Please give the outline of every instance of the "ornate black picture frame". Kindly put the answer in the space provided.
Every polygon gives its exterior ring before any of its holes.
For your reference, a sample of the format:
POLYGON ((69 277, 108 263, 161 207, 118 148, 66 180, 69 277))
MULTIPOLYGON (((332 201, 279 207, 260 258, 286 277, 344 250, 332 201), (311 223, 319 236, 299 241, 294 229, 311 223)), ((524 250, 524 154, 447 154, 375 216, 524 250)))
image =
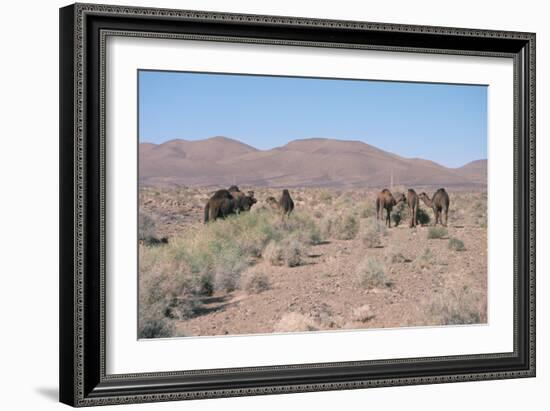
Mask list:
POLYGON ((314 391, 526 377, 535 377, 535 34, 531 33, 297 18, 83 4, 76 4, 60 9, 60 261, 60 401, 75 406, 83 406, 314 391), (514 65, 514 222, 514 259, 514 352, 445 357, 363 360, 341 363, 300 364, 208 370, 175 370, 170 372, 106 375, 105 366, 105 221, 105 113, 104 109, 105 75, 105 40, 107 36, 129 36, 163 38, 188 38, 217 41, 357 49, 513 58, 514 65))

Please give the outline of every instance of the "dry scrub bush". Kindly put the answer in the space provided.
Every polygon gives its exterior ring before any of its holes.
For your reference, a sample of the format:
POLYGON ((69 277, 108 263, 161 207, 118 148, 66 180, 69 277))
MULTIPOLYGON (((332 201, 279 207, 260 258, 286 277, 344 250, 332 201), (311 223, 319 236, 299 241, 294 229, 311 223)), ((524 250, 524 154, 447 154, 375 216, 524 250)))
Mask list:
POLYGON ((264 257, 273 265, 284 265, 291 267, 302 265, 307 255, 307 248, 301 240, 295 236, 282 239, 284 240, 269 243, 263 253, 264 257))
POLYGON ((149 238, 156 237, 156 225, 155 221, 152 216, 144 212, 140 211, 138 217, 138 240, 145 240, 149 238))
POLYGON ((431 227, 428 229, 427 238, 430 239, 439 239, 444 238, 448 236, 448 230, 442 227, 431 227))
POLYGON ((173 335, 173 319, 190 318, 201 305, 195 297, 197 293, 196 279, 188 270, 186 266, 175 262, 165 262, 162 256, 163 251, 158 249, 152 249, 141 246, 140 251, 139 284, 139 332, 140 338, 148 338, 169 337, 173 335))
POLYGON ((404 263, 410 261, 405 257, 400 249, 394 245, 392 245, 386 250, 385 257, 387 262, 392 263, 404 263))
POLYGON ((294 312, 289 312, 291 313, 284 314, 274 327, 274 332, 293 332, 310 331, 314 331, 319 330, 312 318, 308 316, 294 312))
POLYGON ((415 260, 415 264, 417 268, 421 269, 425 269, 430 268, 434 263, 435 265, 435 258, 432 252, 429 248, 426 248, 423 253, 424 254, 419 255, 415 260))
POLYGON ((464 242, 456 238, 453 237, 449 239, 448 248, 454 251, 464 251, 465 249, 464 242))
POLYGON ((328 238, 332 237, 341 240, 350 240, 356 237, 359 231, 360 226, 358 218, 354 214, 350 213, 351 214, 339 215, 334 218, 328 217, 323 220, 321 224, 321 232, 324 237, 328 238))
POLYGON ((360 283, 363 287, 368 288, 372 288, 381 287, 386 285, 386 278, 385 267, 379 261, 372 257, 368 257, 361 261, 357 267, 356 272, 360 283))
POLYGON ((375 317, 371 308, 369 305, 363 305, 363 306, 355 308, 352 313, 352 317, 353 321, 361 322, 364 323, 369 321, 375 317))
POLYGON ((485 297, 483 293, 474 291, 465 286, 458 291, 452 290, 446 290, 442 293, 436 294, 430 305, 427 307, 426 312, 427 319, 429 324, 446 325, 478 324, 487 322, 487 307, 485 297))
POLYGON ((250 271, 244 273, 241 280, 241 287, 245 290, 250 293, 259 293, 266 290, 270 288, 269 280, 267 276, 263 273, 258 271, 250 271))
POLYGON ((358 207, 358 211, 360 218, 365 218, 374 217, 376 213, 375 205, 374 201, 365 201, 361 203, 360 203, 358 207))
POLYGON ((388 235, 388 231, 386 227, 377 220, 373 218, 370 218, 365 226, 364 230, 361 236, 362 241, 365 246, 369 248, 373 248, 381 246, 382 244, 381 238, 388 235))

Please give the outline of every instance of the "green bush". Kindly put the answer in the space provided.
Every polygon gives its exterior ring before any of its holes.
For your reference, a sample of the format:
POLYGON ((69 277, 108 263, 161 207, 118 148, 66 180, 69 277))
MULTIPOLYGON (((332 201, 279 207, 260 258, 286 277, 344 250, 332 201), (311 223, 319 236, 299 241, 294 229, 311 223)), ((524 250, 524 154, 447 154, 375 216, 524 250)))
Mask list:
POLYGON ((429 224, 430 220, 430 216, 429 215, 423 208, 419 207, 417 207, 417 222, 422 225, 426 225, 429 224))
POLYGON ((464 251, 465 249, 464 242, 456 238, 453 237, 449 239, 449 244, 448 242, 449 249, 456 251, 464 251))
POLYGON ((428 239, 439 239, 444 238, 448 236, 448 230, 442 227, 429 227, 427 235, 428 239))
POLYGON ((338 239, 343 240, 350 240, 356 237, 359 231, 359 220, 352 214, 338 216, 332 223, 331 233, 338 239))

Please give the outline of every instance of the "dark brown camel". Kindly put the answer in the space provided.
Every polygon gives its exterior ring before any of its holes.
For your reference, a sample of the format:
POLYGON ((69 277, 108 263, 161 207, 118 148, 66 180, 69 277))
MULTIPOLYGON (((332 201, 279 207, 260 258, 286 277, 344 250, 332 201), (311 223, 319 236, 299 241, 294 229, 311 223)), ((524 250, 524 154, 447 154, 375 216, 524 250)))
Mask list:
POLYGON ((416 227, 417 223, 417 211, 419 202, 419 198, 417 194, 414 189, 408 189, 407 196, 407 202, 409 209, 411 213, 410 227, 416 227))
POLYGON ((292 199, 288 190, 284 189, 281 197, 278 201, 273 197, 268 197, 266 200, 267 204, 272 208, 281 212, 283 217, 286 215, 288 218, 294 209, 294 203, 292 199))
POLYGON ((449 196, 444 188, 441 188, 436 191, 431 200, 425 192, 423 192, 418 196, 425 204, 433 210, 435 217, 435 226, 438 222, 446 227, 448 219, 448 213, 450 202, 449 196), (445 219, 444 224, 442 221, 441 214, 444 213, 445 219))
POLYGON ((249 211, 253 205, 258 201, 253 197, 253 192, 249 192, 248 195, 236 195, 234 191, 232 194, 229 190, 222 189, 215 192, 213 196, 209 200, 206 205, 204 211, 204 222, 214 221, 219 218, 224 218, 231 214, 237 214, 243 211, 249 211))
POLYGON ((385 221, 386 225, 391 228, 391 214, 393 207, 403 201, 407 201, 404 194, 398 194, 394 197, 388 189, 384 189, 377 194, 376 203, 376 211, 377 219, 383 220, 383 210, 385 209, 387 213, 385 221))

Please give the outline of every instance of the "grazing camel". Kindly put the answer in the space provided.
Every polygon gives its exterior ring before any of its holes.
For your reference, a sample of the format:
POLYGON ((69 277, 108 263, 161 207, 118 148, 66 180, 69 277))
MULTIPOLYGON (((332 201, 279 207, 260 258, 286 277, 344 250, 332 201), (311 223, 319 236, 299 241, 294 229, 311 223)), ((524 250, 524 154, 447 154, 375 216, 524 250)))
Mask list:
POLYGON ((204 211, 204 224, 210 221, 214 221, 219 218, 224 218, 231 214, 238 214, 243 211, 249 211, 253 205, 257 202, 252 191, 248 192, 248 196, 239 192, 242 196, 228 190, 223 189, 215 192, 213 196, 209 200, 205 206, 204 211))
POLYGON ((387 213, 385 224, 391 229, 391 220, 390 218, 393 207, 403 201, 407 201, 404 194, 398 194, 394 197, 388 189, 384 189, 377 194, 376 205, 377 219, 383 220, 383 210, 385 209, 387 213))
POLYGON ((418 222, 417 219, 417 211, 419 202, 419 198, 417 194, 414 189, 408 189, 407 196, 407 202, 409 209, 411 213, 410 227, 416 227, 418 222))
POLYGON ((448 213, 450 202, 449 196, 444 188, 441 188, 436 191, 431 200, 425 192, 422 192, 419 197, 428 207, 432 208, 435 216, 435 226, 438 222, 446 227, 448 219, 448 213), (445 216, 445 223, 442 222, 441 213, 443 212, 445 216))

